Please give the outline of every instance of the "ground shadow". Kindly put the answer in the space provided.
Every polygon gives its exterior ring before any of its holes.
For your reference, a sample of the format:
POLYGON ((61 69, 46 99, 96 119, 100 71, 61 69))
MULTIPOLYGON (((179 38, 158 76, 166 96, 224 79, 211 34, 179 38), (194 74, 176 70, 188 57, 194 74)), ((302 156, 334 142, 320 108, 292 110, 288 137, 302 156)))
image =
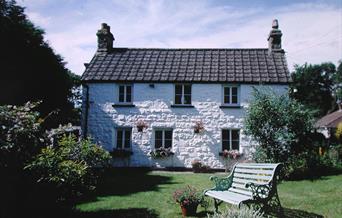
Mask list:
POLYGON ((68 217, 71 218, 138 218, 136 217, 143 218, 155 218, 159 217, 157 213, 153 210, 145 208, 129 208, 127 209, 106 210, 105 210, 90 212, 75 212, 68 217))
POLYGON ((171 176, 157 175, 149 174, 150 170, 146 169, 126 169, 128 168, 123 169, 113 168, 115 169, 106 170, 100 182, 97 186, 98 188, 94 194, 97 196, 105 196, 118 195, 120 196, 127 195, 139 192, 154 191, 158 191, 159 187, 157 186, 164 184, 173 184, 171 176))
POLYGON ((274 213, 270 212, 265 214, 269 216, 267 217, 291 218, 323 218, 324 216, 310 212, 305 211, 303 210, 288 208, 283 208, 282 207, 283 211, 282 213, 274 213))

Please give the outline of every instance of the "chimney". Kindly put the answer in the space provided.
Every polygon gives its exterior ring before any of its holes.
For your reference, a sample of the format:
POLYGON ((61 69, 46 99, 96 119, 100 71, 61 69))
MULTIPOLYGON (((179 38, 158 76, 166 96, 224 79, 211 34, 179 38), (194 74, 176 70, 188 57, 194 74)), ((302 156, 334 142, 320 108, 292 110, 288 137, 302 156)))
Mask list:
POLYGON ((115 40, 113 35, 110 31, 110 25, 109 27, 106 23, 102 23, 101 25, 101 29, 97 31, 98 43, 98 52, 109 52, 112 50, 113 46, 113 41, 115 40))
POLYGON ((268 46, 269 52, 276 52, 283 51, 281 45, 281 40, 282 34, 281 30, 277 29, 279 28, 278 20, 276 18, 272 23, 272 29, 269 34, 268 39, 268 46))

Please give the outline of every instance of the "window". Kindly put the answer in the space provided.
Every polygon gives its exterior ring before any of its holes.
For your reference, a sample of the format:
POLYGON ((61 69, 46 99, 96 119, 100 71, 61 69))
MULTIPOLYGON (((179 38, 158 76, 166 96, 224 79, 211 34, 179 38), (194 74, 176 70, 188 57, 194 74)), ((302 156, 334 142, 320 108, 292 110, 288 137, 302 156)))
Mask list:
POLYGON ((119 85, 119 103, 132 103, 132 85, 119 85))
POLYGON ((238 105, 239 103, 238 87, 236 86, 224 86, 223 89, 223 104, 230 105, 230 104, 234 105, 238 105))
POLYGON ((239 146, 240 130, 238 129, 223 129, 222 132, 222 151, 225 150, 239 150, 239 146))
POLYGON ((172 133, 173 133, 171 129, 167 129, 169 130, 155 130, 155 149, 163 147, 164 148, 171 148, 172 146, 172 133))
POLYGON ((175 104, 178 105, 191 105, 191 85, 189 84, 176 84, 175 87, 175 104))
POLYGON ((119 128, 118 130, 117 128, 116 143, 116 148, 119 149, 130 149, 131 147, 131 129, 129 128, 119 128))

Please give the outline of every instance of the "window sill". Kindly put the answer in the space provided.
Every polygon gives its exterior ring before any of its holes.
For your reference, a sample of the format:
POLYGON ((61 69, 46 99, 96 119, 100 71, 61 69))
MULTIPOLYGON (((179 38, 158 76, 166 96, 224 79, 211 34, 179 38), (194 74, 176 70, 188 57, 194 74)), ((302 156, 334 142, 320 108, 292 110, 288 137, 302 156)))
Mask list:
POLYGON ((116 107, 135 107, 135 105, 133 104, 114 104, 111 106, 116 107))
POLYGON ((239 105, 220 105, 220 108, 237 108, 235 109, 243 108, 243 106, 239 105))
POLYGON ((171 107, 176 108, 194 108, 194 106, 192 105, 177 105, 173 104, 172 106, 171 104, 171 107))

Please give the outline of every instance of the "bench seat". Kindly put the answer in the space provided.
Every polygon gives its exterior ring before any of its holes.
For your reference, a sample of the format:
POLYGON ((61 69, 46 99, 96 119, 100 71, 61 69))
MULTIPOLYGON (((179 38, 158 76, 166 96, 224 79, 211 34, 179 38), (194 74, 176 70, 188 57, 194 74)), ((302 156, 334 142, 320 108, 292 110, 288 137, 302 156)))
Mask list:
POLYGON ((252 198, 252 196, 250 196, 239 194, 235 192, 229 191, 219 191, 211 190, 206 192, 206 195, 220 200, 234 205, 241 205, 239 204, 245 201, 253 199, 252 198))

